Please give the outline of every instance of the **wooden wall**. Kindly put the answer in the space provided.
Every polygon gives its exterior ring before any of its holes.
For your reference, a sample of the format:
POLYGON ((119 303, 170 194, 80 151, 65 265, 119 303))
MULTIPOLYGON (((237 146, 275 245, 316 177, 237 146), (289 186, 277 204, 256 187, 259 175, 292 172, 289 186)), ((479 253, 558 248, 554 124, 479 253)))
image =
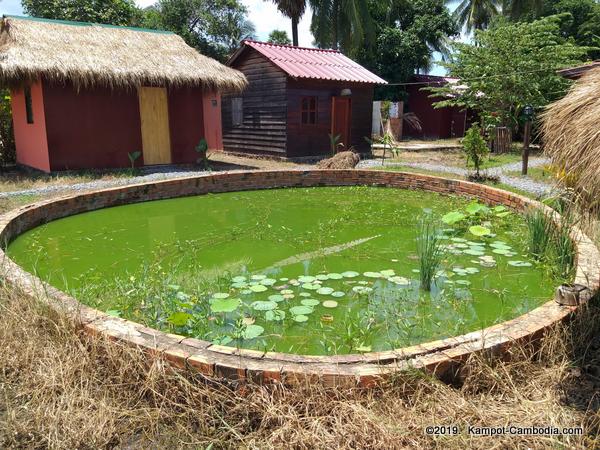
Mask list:
POLYGON ((286 156, 286 136, 287 104, 286 97, 287 75, 264 57, 251 48, 247 48, 244 52, 235 62, 233 67, 243 72, 250 84, 242 94, 223 95, 222 104, 223 147, 225 151, 269 154, 279 156, 286 156), (233 125, 232 120, 231 97, 243 97, 243 123, 237 127, 233 125))
POLYGON ((309 80, 289 80, 288 85, 288 111, 287 118, 288 124, 287 151, 288 157, 294 157, 330 154, 331 113, 332 97, 340 95, 342 89, 351 89, 352 93, 351 99, 352 106, 351 145, 355 151, 368 152, 370 147, 364 137, 371 137, 371 132, 373 93, 373 86, 369 85, 340 82, 309 80), (318 100, 317 112, 318 114, 317 125, 302 125, 301 120, 301 99, 307 96, 316 96, 318 100))

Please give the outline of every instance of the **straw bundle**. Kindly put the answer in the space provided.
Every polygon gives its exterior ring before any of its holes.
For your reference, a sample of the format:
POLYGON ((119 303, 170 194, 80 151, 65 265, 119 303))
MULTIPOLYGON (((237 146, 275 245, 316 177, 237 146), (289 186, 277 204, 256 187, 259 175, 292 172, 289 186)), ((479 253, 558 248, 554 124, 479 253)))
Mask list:
POLYGON ((3 18, 0 27, 0 83, 10 86, 18 86, 41 78, 54 83, 72 83, 77 89, 86 87, 99 86, 134 89, 142 85, 178 87, 189 86, 201 86, 208 90, 239 91, 246 86, 246 79, 241 73, 225 66, 213 59, 202 55, 188 45, 176 34, 168 32, 76 22, 7 16, 3 18))
POLYGON ((544 142, 545 152, 557 167, 564 170, 573 180, 574 188, 584 194, 589 198, 598 198, 600 192, 600 68, 591 70, 573 85, 567 95, 562 99, 550 105, 543 114, 542 130, 544 142))

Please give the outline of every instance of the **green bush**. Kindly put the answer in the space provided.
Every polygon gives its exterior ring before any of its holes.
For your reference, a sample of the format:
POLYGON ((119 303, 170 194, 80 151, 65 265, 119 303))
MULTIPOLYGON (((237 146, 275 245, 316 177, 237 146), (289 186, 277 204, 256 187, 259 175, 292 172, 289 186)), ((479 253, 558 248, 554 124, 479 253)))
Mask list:
POLYGON ((467 157, 467 164, 472 160, 476 172, 476 176, 479 177, 481 165, 489 153, 489 149, 487 143, 482 135, 480 127, 475 123, 466 133, 464 138, 462 139, 463 149, 467 157))
POLYGON ((9 90, 0 90, 0 166, 4 166, 15 162, 16 156, 11 109, 9 90))

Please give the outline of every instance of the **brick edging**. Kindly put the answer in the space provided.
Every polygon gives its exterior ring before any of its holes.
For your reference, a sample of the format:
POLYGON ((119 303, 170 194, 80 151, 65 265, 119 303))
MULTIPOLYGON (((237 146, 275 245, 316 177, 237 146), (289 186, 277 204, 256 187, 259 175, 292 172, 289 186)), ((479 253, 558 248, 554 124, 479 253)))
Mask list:
MULTIPOLYGON (((494 353, 504 352, 510 345, 538 338, 551 326, 569 317, 576 307, 564 307, 550 301, 519 317, 484 329, 455 337, 394 350, 353 355, 323 356, 307 356, 223 347, 207 342, 154 330, 127 320, 113 317, 85 305, 27 272, 11 260, 0 250, 3 278, 27 295, 41 299, 53 308, 65 314, 88 333, 105 337, 139 347, 151 355, 161 355, 175 366, 200 372, 206 375, 234 379, 247 379, 262 383, 281 381, 289 385, 307 382, 320 382, 327 385, 369 386, 397 371, 411 367, 423 369, 441 376, 454 376, 458 365, 474 352, 487 351, 494 353)), ((117 205, 201 194, 284 187, 367 185, 406 189, 415 189, 474 197, 490 204, 502 204, 520 211, 528 207, 541 207, 558 219, 558 214, 543 204, 514 193, 474 183, 411 173, 359 170, 280 170, 274 171, 235 171, 125 186, 66 196, 25 206, 0 216, 0 240, 6 244, 25 231, 52 220, 79 213, 117 205)), ((577 245, 577 265, 575 281, 595 291, 600 287, 600 253, 592 241, 577 227, 571 233, 577 245)))

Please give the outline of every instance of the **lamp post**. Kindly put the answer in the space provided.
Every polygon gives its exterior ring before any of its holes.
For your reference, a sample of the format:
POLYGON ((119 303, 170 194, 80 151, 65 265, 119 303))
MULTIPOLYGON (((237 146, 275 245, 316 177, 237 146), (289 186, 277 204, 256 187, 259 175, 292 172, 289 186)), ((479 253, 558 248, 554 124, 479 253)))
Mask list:
POLYGON ((529 148, 530 144, 531 136, 531 127, 534 110, 533 106, 528 104, 523 108, 523 114, 525 118, 525 122, 523 142, 522 163, 522 175, 527 175, 528 171, 529 148))

